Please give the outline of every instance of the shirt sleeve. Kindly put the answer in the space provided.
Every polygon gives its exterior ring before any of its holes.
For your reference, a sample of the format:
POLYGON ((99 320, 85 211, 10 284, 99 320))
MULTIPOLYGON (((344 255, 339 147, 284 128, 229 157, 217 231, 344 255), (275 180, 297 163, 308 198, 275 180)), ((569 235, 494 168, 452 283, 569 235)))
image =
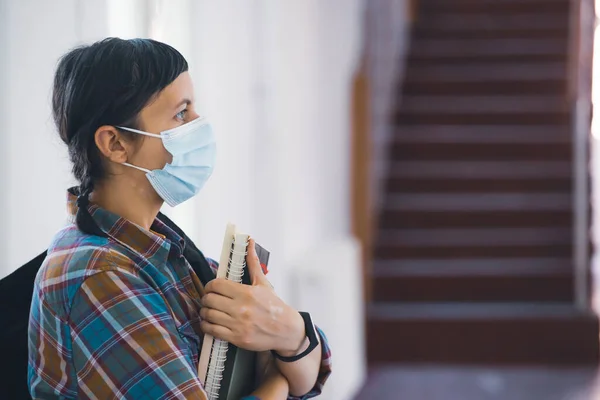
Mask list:
POLYGON ((70 314, 70 321, 73 351, 73 360, 78 380, 79 398, 114 398, 191 399, 206 400, 206 395, 197 375, 197 367, 193 365, 191 353, 179 335, 174 321, 162 296, 140 278, 125 272, 104 271, 87 278, 82 285, 74 299, 70 314))

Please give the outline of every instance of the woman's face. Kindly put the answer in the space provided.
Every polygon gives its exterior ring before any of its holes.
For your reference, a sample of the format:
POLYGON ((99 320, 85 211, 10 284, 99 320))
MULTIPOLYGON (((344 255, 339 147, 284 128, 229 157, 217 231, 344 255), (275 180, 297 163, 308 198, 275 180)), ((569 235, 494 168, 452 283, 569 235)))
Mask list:
MULTIPOLYGON (((188 71, 180 75, 140 112, 138 120, 139 129, 151 133, 158 134, 163 131, 172 129, 196 119, 198 115, 194 108, 194 93, 192 81, 188 71)), ((143 138, 136 138, 140 143, 136 148, 134 153, 129 156, 127 162, 151 170, 164 168, 165 164, 172 161, 172 156, 164 147, 161 139, 144 136, 143 138)))
MULTIPOLYGON (((161 169, 168 163, 172 162, 172 156, 164 147, 161 139, 133 133, 125 135, 114 127, 110 126, 102 126, 96 132, 96 143, 101 152, 106 158, 107 181, 116 175, 126 177, 131 184, 147 193, 152 193, 158 198, 151 186, 144 173, 136 169, 121 164, 127 163, 150 170, 161 169), (130 139, 131 135, 136 135, 135 140, 130 139)), ((138 117, 138 129, 146 132, 155 134, 175 128, 196 119, 198 115, 194 108, 194 93, 192 81, 188 72, 184 72, 165 88, 143 108, 138 117)))

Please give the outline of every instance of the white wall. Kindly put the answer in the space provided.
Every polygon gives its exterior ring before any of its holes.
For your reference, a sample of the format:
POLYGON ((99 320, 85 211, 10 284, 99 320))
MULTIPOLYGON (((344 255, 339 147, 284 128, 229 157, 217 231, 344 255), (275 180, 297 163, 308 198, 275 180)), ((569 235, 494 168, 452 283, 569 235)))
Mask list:
MULTIPOLYGON (((7 207, 8 197, 6 193, 8 174, 8 154, 4 139, 7 134, 7 124, 0 111, 0 142, 0 223, 6 227, 9 212, 7 207)), ((7 77, 7 64, 6 60, 8 55, 7 4, 7 0, 0 0, 0 93, 7 93, 8 80, 7 77)), ((7 263, 7 254, 9 245, 8 240, 5 234, 0 234, 0 277, 5 275, 5 270, 9 270, 7 263)), ((3 110, 7 108, 8 102, 7 96, 0 95, 0 110, 3 110)))
POLYGON ((322 398, 337 400, 349 399, 362 382, 365 366, 360 274, 360 249, 349 233, 350 89, 360 50, 362 13, 361 2, 344 0, 285 2, 270 0, 236 3, 229 1, 215 2, 208 0, 193 2, 193 45, 191 56, 200 104, 212 120, 219 135, 219 151, 218 170, 196 201, 197 226, 189 228, 207 254, 218 254, 225 222, 232 220, 251 233, 272 252, 270 279, 282 297, 299 308, 309 310, 333 340, 336 372, 322 398))
POLYGON ((3 124, 0 146, 4 150, 2 173, 0 177, 2 185, 2 219, 8 223, 1 234, 6 247, 0 254, 0 276, 5 275, 46 248, 52 236, 62 225, 65 219, 65 190, 72 181, 66 150, 55 131, 50 111, 50 101, 53 72, 58 58, 70 48, 81 42, 98 39, 106 34, 103 1, 56 0, 51 2, 31 0, 4 0, 2 35, 6 42, 5 55, 0 60, 0 83, 5 89, 1 91, 4 104, 0 109, 0 120, 3 124))
POLYGON ((0 124, 5 123, 7 135, 0 136, 0 146, 8 155, 0 177, 8 190, 0 197, 2 218, 8 218, 7 253, 2 252, 1 273, 6 274, 44 248, 65 219, 64 191, 72 180, 64 146, 60 143, 49 115, 51 81, 57 57, 82 40, 88 42, 109 35, 129 37, 150 35, 173 45, 187 57, 195 84, 199 112, 211 118, 218 138, 218 164, 214 175, 198 197, 175 209, 165 209, 209 256, 218 257, 226 221, 235 222, 272 252, 270 279, 281 296, 296 307, 310 311, 332 340, 336 371, 322 399, 349 399, 362 382, 365 367, 360 273, 360 248, 349 233, 350 109, 350 87, 361 49, 362 0, 305 0, 301 1, 251 0, 241 2, 230 0, 64 0, 49 2, 41 0, 0 0, 8 5, 5 17, 9 23, 0 28, 8 31, 8 57, 0 58, 0 85, 7 85, 4 107, 0 107, 0 124))

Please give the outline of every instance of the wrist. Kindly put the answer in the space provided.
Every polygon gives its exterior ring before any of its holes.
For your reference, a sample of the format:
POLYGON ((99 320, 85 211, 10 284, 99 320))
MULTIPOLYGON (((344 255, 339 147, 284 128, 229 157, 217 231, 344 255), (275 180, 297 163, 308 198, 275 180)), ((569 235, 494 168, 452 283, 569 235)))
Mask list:
POLYGON ((304 340, 308 339, 308 346, 301 350, 296 350, 296 354, 290 356, 286 356, 281 354, 274 350, 270 351, 278 361, 280 361, 288 363, 295 362, 305 357, 310 354, 313 350, 319 346, 320 342, 314 327, 310 314, 306 312, 299 312, 298 314, 300 315, 304 323, 304 333, 305 337, 304 340))
POLYGON ((298 311, 291 309, 290 316, 290 321, 288 324, 289 328, 279 349, 273 349, 280 355, 284 357, 292 357, 303 351, 307 345, 307 340, 304 321, 302 317, 298 311))

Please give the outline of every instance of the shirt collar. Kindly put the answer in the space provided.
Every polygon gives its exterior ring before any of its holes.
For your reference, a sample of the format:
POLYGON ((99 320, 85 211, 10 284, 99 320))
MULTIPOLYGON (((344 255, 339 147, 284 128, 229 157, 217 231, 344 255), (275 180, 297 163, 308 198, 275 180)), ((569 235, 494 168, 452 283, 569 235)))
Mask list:
MULTIPOLYGON (((163 265, 166 262, 170 252, 174 252, 176 256, 182 255, 185 247, 185 242, 183 238, 156 217, 149 231, 134 223, 94 204, 90 203, 88 207, 88 211, 100 229, 117 242, 133 250, 153 264, 157 266, 163 265), (164 237, 155 234, 157 233, 164 237)), ((73 222, 78 209, 77 202, 78 188, 70 188, 67 193, 67 207, 68 213, 73 222)))

